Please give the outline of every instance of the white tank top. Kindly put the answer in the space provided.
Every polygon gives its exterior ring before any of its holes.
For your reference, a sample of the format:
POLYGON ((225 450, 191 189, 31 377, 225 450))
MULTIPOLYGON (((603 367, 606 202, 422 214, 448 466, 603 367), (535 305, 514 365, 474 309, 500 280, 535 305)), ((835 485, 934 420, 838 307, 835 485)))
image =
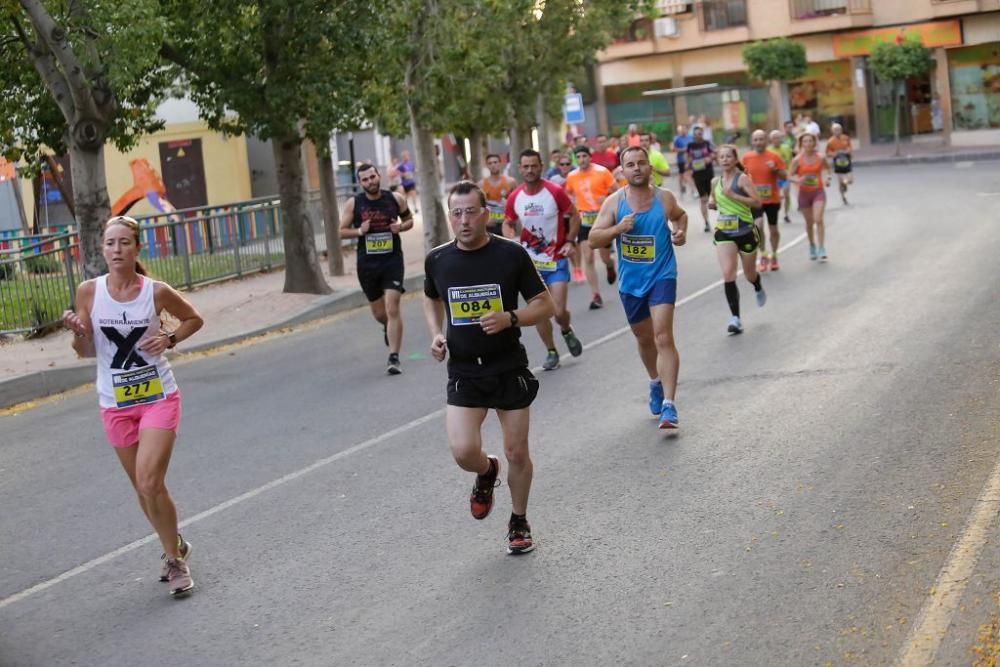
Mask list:
POLYGON ((100 406, 104 408, 124 408, 157 401, 178 390, 168 361, 163 355, 152 357, 138 348, 140 341, 159 335, 160 321, 155 309, 153 280, 141 276, 142 284, 138 297, 130 302, 123 303, 113 300, 107 290, 107 274, 96 279, 96 286, 91 315, 97 361, 97 389, 100 406))

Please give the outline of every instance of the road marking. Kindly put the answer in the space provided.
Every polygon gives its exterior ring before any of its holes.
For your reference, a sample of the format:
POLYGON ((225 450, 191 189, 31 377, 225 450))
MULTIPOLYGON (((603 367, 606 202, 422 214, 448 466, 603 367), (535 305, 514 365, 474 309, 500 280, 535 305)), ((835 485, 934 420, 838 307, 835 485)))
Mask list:
POLYGON ((1000 512, 1000 460, 998 460, 973 507, 963 532, 952 548, 900 651, 897 664, 903 667, 921 667, 933 664, 936 655, 988 539, 989 528, 1000 512))
MULTIPOLYGON (((311 464, 223 502, 184 520, 179 523, 179 528, 184 528, 303 476, 353 454, 370 448, 387 440, 416 428, 444 414, 446 408, 441 408, 328 457, 318 460, 311 464)), ((155 534, 150 534, 69 570, 55 577, 39 583, 24 590, 0 600, 0 609, 16 603, 159 539, 155 534)), ((718 280, 678 301, 676 307, 684 305, 723 285, 723 280, 718 280)), ((585 349, 590 349, 606 343, 630 331, 630 327, 626 326, 585 345, 585 349)), ((800 243, 807 237, 804 233, 779 248, 780 253, 800 243)), ((541 366, 531 370, 536 373, 541 371, 541 366)))

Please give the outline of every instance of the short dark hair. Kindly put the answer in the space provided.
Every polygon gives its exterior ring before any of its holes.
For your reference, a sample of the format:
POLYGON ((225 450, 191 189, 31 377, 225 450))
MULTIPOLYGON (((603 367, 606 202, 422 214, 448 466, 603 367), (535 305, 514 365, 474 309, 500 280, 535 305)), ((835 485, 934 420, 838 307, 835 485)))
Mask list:
POLYGON ((502 159, 500 155, 495 153, 490 153, 485 156, 484 161, 488 161, 491 158, 495 158, 502 161, 502 159))
POLYGON ((599 140, 603 137, 606 141, 608 139, 608 135, 603 133, 600 133, 596 135, 596 139, 599 140))
POLYGON ((371 169, 375 170, 376 174, 380 175, 378 168, 373 164, 369 162, 363 162, 358 164, 356 170, 356 174, 360 177, 361 173, 367 171, 371 169))
POLYGON ((574 148, 574 155, 581 154, 579 153, 584 153, 591 156, 591 151, 589 147, 585 145, 579 145, 574 148))
POLYGON ((640 139, 644 136, 648 136, 652 141, 652 133, 647 131, 643 131, 639 133, 640 139))
POLYGON ((630 146, 623 149, 620 153, 619 158, 621 163, 624 163, 626 154, 630 152, 637 151, 642 152, 644 156, 648 159, 649 155, 648 151, 644 148, 640 146, 630 146))
POLYGON ((450 190, 448 194, 447 201, 449 207, 451 199, 455 195, 462 195, 474 192, 478 194, 481 206, 486 207, 487 203, 487 199, 483 190, 475 183, 469 180, 463 180, 456 183, 450 190))
POLYGON ((538 151, 529 148, 521 151, 519 155, 519 165, 521 160, 526 157, 533 157, 538 158, 539 162, 543 161, 542 160, 541 155, 538 151))

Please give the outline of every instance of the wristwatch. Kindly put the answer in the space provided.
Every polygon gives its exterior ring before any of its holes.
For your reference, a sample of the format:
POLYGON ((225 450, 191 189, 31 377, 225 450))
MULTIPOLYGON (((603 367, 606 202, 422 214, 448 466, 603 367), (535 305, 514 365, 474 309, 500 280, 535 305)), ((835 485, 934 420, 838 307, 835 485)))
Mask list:
POLYGON ((167 348, 172 349, 176 346, 177 342, 176 335, 173 331, 166 334, 168 340, 168 344, 167 348))
POLYGON ((510 327, 514 327, 518 326, 519 319, 515 311, 511 310, 512 311, 507 311, 510 316, 510 320, 511 322, 510 327))

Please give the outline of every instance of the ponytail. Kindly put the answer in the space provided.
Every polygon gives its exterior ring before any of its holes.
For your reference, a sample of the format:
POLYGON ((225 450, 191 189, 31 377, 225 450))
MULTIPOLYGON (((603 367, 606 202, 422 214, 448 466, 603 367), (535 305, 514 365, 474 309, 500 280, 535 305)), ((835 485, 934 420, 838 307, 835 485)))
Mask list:
POLYGON ((140 261, 137 260, 135 264, 135 270, 138 275, 147 276, 149 275, 145 268, 143 266, 140 261))
POLYGON ((716 150, 719 151, 726 149, 731 150, 736 160, 736 166, 739 171, 746 174, 746 169, 740 157, 739 150, 734 144, 723 144, 716 150))

